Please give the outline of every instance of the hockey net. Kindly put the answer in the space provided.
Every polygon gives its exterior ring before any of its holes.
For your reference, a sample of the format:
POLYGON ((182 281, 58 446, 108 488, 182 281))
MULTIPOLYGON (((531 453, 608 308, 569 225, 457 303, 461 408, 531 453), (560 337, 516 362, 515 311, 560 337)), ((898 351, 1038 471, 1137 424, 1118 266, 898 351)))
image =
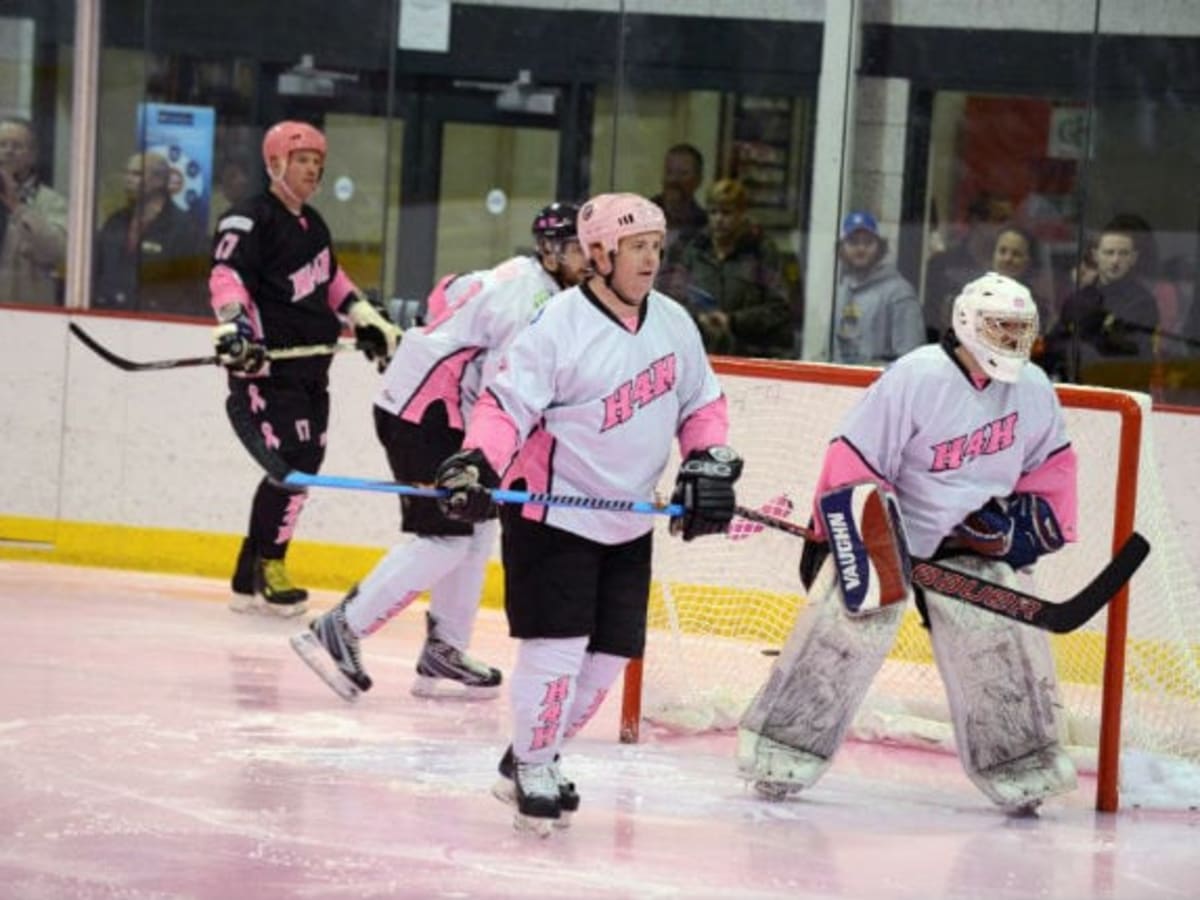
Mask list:
MULTIPOLYGON (((1150 541, 1152 553, 1130 584, 1127 605, 1122 596, 1081 630, 1052 638, 1072 755, 1082 770, 1098 772, 1098 807, 1116 809, 1118 754, 1122 746, 1200 762, 1200 625, 1195 609, 1198 585, 1173 529, 1158 477, 1146 397, 1099 388, 1059 387, 1069 434, 1080 459, 1080 541, 1041 561, 1026 589, 1052 600, 1061 600, 1092 580, 1134 526, 1150 541)), ((622 740, 637 740, 638 724, 689 733, 731 729, 763 680, 805 600, 797 572, 802 542, 788 535, 736 521, 729 535, 686 544, 667 535, 665 521, 658 524, 647 645, 643 665, 630 665, 625 684, 622 740)), ((717 360, 716 365, 729 402, 730 442, 748 461, 738 487, 739 503, 779 515, 792 502, 791 520, 805 525, 825 449, 843 415, 877 374, 876 370, 815 364, 717 360)), ((948 709, 927 634, 910 608, 891 653, 857 717, 852 734, 857 738, 954 749, 948 709)), ((661 489, 668 497, 677 460, 673 460, 661 489)))

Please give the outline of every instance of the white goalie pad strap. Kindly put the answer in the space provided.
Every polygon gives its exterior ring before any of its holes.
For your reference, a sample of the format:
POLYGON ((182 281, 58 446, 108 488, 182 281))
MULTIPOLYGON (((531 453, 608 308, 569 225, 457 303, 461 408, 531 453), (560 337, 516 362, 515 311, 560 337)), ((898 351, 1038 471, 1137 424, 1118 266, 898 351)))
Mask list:
MULTIPOLYGON (((946 690, 959 756, 966 774, 987 797, 1004 808, 1019 808, 1074 788, 1076 783, 1074 766, 1061 748, 1064 731, 1058 712, 1060 707, 1057 678, 1047 634, 926 589, 925 596, 935 660, 946 690)), ((1018 580, 1009 566, 977 557, 959 557, 945 562, 967 574, 1016 588, 1018 580)))
POLYGON ((841 609, 833 561, 828 558, 821 568, 788 639, 765 682, 741 719, 739 738, 739 769, 746 777, 770 780, 788 780, 771 761, 780 758, 779 749, 789 748, 824 761, 824 765, 802 767, 804 775, 792 774, 806 787, 818 778, 840 746, 874 677, 889 652, 900 625, 904 606, 897 603, 870 617, 848 618, 841 609), (753 740, 753 734, 768 740, 760 743, 753 740))
POLYGON ((875 483, 867 482, 844 486, 823 494, 818 501, 818 511, 828 539, 845 609, 851 615, 867 615, 891 604, 903 602, 910 595, 911 565, 898 504, 894 495, 875 483))

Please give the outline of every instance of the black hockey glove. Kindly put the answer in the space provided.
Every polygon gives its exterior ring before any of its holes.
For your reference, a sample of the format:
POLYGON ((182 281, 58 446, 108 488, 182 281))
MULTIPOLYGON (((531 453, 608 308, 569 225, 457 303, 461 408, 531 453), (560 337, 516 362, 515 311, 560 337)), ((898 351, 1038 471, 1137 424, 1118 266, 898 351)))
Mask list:
POLYGON ((693 451, 679 468, 671 503, 683 505, 685 511, 682 516, 672 517, 670 524, 670 532, 688 541, 700 536, 726 532, 733 516, 736 500, 733 486, 742 473, 743 461, 731 447, 717 445, 702 451, 693 451))
POLYGON ((345 305, 345 313, 354 325, 356 343, 368 360, 375 362, 378 371, 383 372, 395 352, 402 335, 401 331, 391 322, 385 309, 372 298, 355 294, 345 305))
POLYGON ((222 323, 213 330, 214 347, 219 362, 231 371, 244 374, 256 374, 262 371, 267 364, 266 348, 255 335, 253 324, 243 308, 238 306, 236 310, 225 314, 222 323))
POLYGON ((1044 498, 1032 493, 1017 493, 1003 500, 995 498, 965 519, 954 531, 958 541, 979 555, 1003 560, 1016 569, 1032 566, 1040 556, 1056 551, 1064 545, 1061 529, 1051 506, 1044 498))
POLYGON ((499 477, 481 451, 477 449, 464 449, 449 457, 440 464, 435 476, 436 486, 449 491, 448 495, 438 500, 439 508, 448 519, 471 523, 478 523, 497 516, 497 508, 488 490, 499 486, 499 477))

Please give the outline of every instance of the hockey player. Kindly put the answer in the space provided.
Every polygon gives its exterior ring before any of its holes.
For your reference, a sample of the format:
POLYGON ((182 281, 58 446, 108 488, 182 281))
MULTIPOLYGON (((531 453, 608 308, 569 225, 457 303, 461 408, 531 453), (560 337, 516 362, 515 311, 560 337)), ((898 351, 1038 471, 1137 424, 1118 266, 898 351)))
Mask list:
MULTIPOLYGON (((500 483, 532 491, 619 498, 649 497, 668 461, 671 441, 677 436, 685 461, 678 474, 675 497, 687 510, 671 527, 686 540, 727 529, 742 460, 727 446, 726 401, 707 359, 698 330, 682 306, 651 288, 659 267, 665 227, 662 209, 636 194, 605 194, 593 198, 581 209, 577 234, 595 271, 583 284, 556 297, 510 345, 471 418, 462 449, 440 465, 436 483, 451 492, 442 505, 449 517, 479 523, 495 513, 488 489, 500 483)), ((520 641, 511 683, 513 742, 501 761, 497 795, 517 803, 516 825, 543 834, 579 806, 579 796, 559 768, 559 747, 591 718, 629 659, 643 652, 651 571, 652 522, 645 517, 616 512, 530 506, 506 506, 501 513, 506 609, 511 635, 520 641)))
MULTIPOLYGON (((268 191, 233 205, 219 220, 214 239, 209 285, 212 306, 220 323, 214 331, 215 351, 229 371, 227 408, 232 422, 246 421, 291 468, 316 474, 324 457, 329 407, 328 355, 267 362, 266 350, 337 341, 345 315, 357 328, 359 342, 370 347, 369 357, 386 360, 395 349, 400 333, 361 293, 336 261, 329 230, 318 212, 306 203, 319 187, 325 163, 326 139, 318 129, 303 122, 283 121, 269 128, 264 138, 261 151, 270 180, 268 191)), ((233 573, 231 610, 266 612, 287 617, 303 613, 307 592, 292 585, 283 561, 307 495, 284 489, 263 478, 253 498, 248 529, 233 573)))
MULTIPOLYGON (((532 225, 537 256, 516 256, 491 269, 440 281, 428 301, 432 321, 419 330, 410 330, 385 373, 374 408, 376 432, 385 449, 394 477, 402 483, 432 483, 438 464, 461 447, 466 422, 479 392, 481 376, 495 355, 551 296, 580 282, 587 262, 576 238, 576 205, 554 202, 537 213, 532 225)), ((311 621, 308 631, 291 639, 296 652, 340 695, 351 700, 372 685, 360 659, 360 639, 373 633, 425 591, 431 591, 426 638, 412 691, 416 696, 461 695, 479 699, 496 696, 502 673, 466 655, 478 608, 487 559, 496 541, 496 522, 467 523, 448 520, 431 498, 401 498, 402 529, 416 538, 395 546, 335 609, 311 621)))
MULTIPOLYGON (((991 272, 968 284, 953 303, 953 328, 941 343, 915 349, 891 365, 849 413, 827 452, 816 497, 831 497, 830 488, 870 481, 896 493, 913 558, 934 558, 983 579, 1015 586, 1015 574, 1076 537, 1076 456, 1068 441, 1059 401, 1044 371, 1026 362, 1039 329, 1036 308, 1027 288, 1013 280, 991 272)), ((995 803, 1010 811, 1032 811, 1046 798, 1074 788, 1075 771, 1060 746, 1056 676, 1045 633, 927 590, 916 598, 931 635, 935 660, 947 692, 960 759, 971 780, 995 803)), ((843 608, 835 562, 825 543, 806 544, 800 571, 810 597, 769 677, 742 718, 739 734, 739 769, 763 795, 775 798, 812 786, 829 765, 899 628, 903 601, 854 618, 843 608)))

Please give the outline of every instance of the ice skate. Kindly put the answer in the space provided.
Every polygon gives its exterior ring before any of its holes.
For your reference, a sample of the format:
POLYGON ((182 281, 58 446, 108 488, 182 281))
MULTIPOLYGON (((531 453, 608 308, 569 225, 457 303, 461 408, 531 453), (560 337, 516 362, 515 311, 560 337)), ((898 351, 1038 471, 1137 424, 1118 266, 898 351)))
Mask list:
POLYGON ((346 621, 343 602, 311 622, 307 631, 291 638, 291 645, 300 657, 334 692, 347 701, 354 701, 361 693, 370 689, 372 681, 363 668, 360 659, 359 638, 353 634, 346 621))
POLYGON ((472 700, 493 699, 498 696, 502 677, 501 672, 457 649, 442 639, 438 634, 436 620, 427 613, 427 637, 416 667, 417 677, 412 686, 411 693, 416 696, 430 698, 452 698, 472 700))
POLYGON ((561 809, 559 799, 559 777, 556 763, 524 763, 514 760, 514 794, 517 807, 513 822, 515 830, 531 832, 543 838, 548 836, 561 821, 561 809))
POLYGON ((770 801, 780 801, 811 786, 828 766, 828 761, 807 752, 786 746, 750 730, 742 728, 738 732, 738 766, 740 774, 748 781, 759 796, 770 801))
POLYGON ((1057 745, 1048 747, 1017 760, 992 767, 979 773, 968 773, 974 783, 991 800, 1011 816, 1018 817, 1036 816, 1038 809, 1046 799, 1074 790, 1077 785, 1076 771, 1068 756, 1057 745))
POLYGON ((239 558, 239 571, 234 573, 233 586, 234 592, 229 605, 232 611, 240 613, 257 613, 289 618, 303 614, 306 610, 307 591, 293 586, 287 573, 283 560, 258 560, 252 570, 252 587, 248 591, 243 589, 247 586, 241 572, 242 562, 239 558))
MULTIPOLYGON (((556 754, 552 764, 558 787, 558 805, 560 816, 554 823, 554 827, 565 828, 570 826, 571 816, 579 809, 580 797, 576 790, 574 783, 563 776, 560 766, 560 756, 556 754)), ((499 778, 493 786, 492 793, 496 798, 509 805, 517 805, 515 777, 516 761, 510 744, 498 765, 499 778)))

